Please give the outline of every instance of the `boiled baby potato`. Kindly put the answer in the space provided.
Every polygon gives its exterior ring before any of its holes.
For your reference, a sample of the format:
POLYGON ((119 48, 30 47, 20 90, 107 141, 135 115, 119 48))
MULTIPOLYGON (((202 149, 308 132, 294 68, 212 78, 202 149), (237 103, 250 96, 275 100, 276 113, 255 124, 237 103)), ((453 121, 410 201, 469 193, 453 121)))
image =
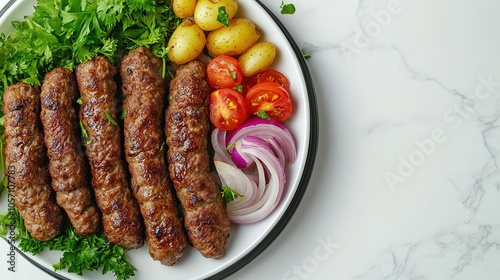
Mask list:
POLYGON ((177 16, 180 18, 186 18, 190 17, 194 15, 195 5, 196 7, 197 0, 173 0, 172 3, 172 7, 175 14, 177 16))
POLYGON ((213 31, 211 31, 207 37, 207 48, 210 54, 214 56, 224 54, 232 56, 240 55, 246 51, 260 39, 262 32, 260 28, 255 23, 248 19, 244 18, 237 18, 230 21, 229 27, 223 27, 213 31))
POLYGON ((249 77, 257 74, 262 71, 266 69, 273 63, 277 53, 277 48, 273 43, 269 42, 258 42, 240 56, 238 60, 242 68, 242 71, 245 77, 249 77))
POLYGON ((219 14, 218 8, 224 6, 229 19, 232 19, 235 15, 238 9, 238 5, 236 0, 198 0, 195 7, 194 14, 194 19, 199 27, 206 31, 210 31, 215 30, 224 26, 222 23, 217 20, 218 12, 219 14))
POLYGON ((184 64, 194 59, 201 54, 205 46, 206 42, 206 38, 204 33, 202 29, 196 25, 194 21, 188 19, 182 22, 174 31, 169 40, 168 45, 169 50, 167 54, 168 59, 172 62, 179 65, 184 64))

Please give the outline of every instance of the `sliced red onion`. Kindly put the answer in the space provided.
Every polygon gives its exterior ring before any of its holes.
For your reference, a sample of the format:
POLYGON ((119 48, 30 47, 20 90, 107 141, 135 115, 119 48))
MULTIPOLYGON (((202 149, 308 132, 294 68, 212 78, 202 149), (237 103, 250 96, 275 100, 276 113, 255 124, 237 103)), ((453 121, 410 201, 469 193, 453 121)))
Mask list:
POLYGON ((231 132, 228 138, 227 146, 230 146, 245 136, 250 135, 261 138, 267 141, 274 138, 275 140, 282 149, 284 153, 286 161, 293 163, 297 156, 296 148, 294 139, 289 130, 280 123, 273 120, 267 120, 257 117, 253 117, 244 122, 243 125, 231 132))
POLYGON ((269 139, 269 143, 272 147, 275 154, 279 160, 280 164, 283 166, 285 166, 286 162, 286 160, 284 152, 282 148, 277 142, 274 138, 270 138, 272 139, 269 139))
POLYGON ((253 223, 261 220, 268 216, 278 205, 284 192, 286 182, 285 167, 286 162, 293 162, 296 158, 296 149, 294 139, 288 130, 280 123, 257 118, 251 118, 240 128, 230 133, 228 138, 226 131, 214 130, 212 134, 212 142, 215 152, 215 165, 222 182, 244 196, 243 200, 239 199, 229 202, 227 206, 227 212, 230 219, 236 223, 253 223))
POLYGON ((245 169, 248 165, 249 164, 241 155, 236 148, 233 148, 231 155, 231 159, 235 164, 238 168, 245 169))
POLYGON ((232 150, 230 150, 231 154, 231 158, 236 165, 238 167, 242 169, 248 168, 248 167, 253 161, 252 159, 248 157, 245 153, 240 153, 239 150, 241 150, 242 146, 244 142, 247 141, 255 143, 263 148, 265 148, 269 153, 273 153, 274 155, 274 152, 272 148, 269 143, 257 137, 249 135, 247 135, 241 140, 246 140, 244 141, 239 141, 235 142, 232 146, 232 150))
POLYGON ((227 164, 232 163, 232 161, 230 155, 227 150, 226 139, 226 135, 227 131, 221 130, 217 129, 214 129, 211 135, 211 142, 214 149, 214 160, 223 161, 221 162, 229 163, 227 164))
MULTIPOLYGON (((251 206, 257 196, 258 192, 256 183, 248 178, 241 170, 233 166, 223 162, 219 161, 214 161, 216 168, 220 178, 223 185, 230 186, 234 190, 240 194, 243 195, 243 199, 235 200, 229 203, 228 208, 236 210, 251 206)), ((228 211, 228 214, 232 213, 234 211, 228 211)))
POLYGON ((231 153, 231 159, 233 162, 238 168, 245 169, 250 165, 251 161, 252 160, 238 152, 240 142, 238 142, 230 149, 231 153))
POLYGON ((286 182, 284 169, 279 163, 279 161, 265 150, 256 146, 247 146, 241 151, 247 153, 255 157, 255 161, 258 166, 262 164, 265 169, 269 172, 269 180, 265 183, 264 172, 260 172, 260 178, 258 188, 266 188, 257 204, 254 205, 250 208, 251 212, 241 217, 242 219, 241 223, 251 223, 256 222, 268 216, 273 211, 280 201, 284 188, 286 182), (264 180, 264 186, 262 184, 264 180))

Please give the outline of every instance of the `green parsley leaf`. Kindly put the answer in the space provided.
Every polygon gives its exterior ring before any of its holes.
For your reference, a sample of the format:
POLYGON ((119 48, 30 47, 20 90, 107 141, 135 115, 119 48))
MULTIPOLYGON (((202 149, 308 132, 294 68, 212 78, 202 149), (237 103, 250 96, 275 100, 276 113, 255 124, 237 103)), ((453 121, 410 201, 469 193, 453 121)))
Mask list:
MULTIPOLYGON (((88 133, 85 128, 83 123, 80 119, 79 123, 80 125, 82 138, 85 139, 89 137, 88 133)), ((91 140, 89 139, 83 144, 86 146, 90 144, 91 142, 91 140)))
MULTIPOLYGON (((17 240, 28 237, 27 229, 25 229, 24 222, 17 209, 15 208, 9 208, 7 212, 1 215, 0 216, 0 235, 11 238, 11 229, 16 231, 12 240, 17 240)), ((8 201, 13 200, 13 199, 10 193, 8 193, 8 201)))
POLYGON ((226 7, 224 6, 222 6, 218 8, 218 10, 217 21, 221 23, 226 27, 229 27, 229 16, 226 11, 226 7))
POLYGON ((82 103, 82 99, 80 98, 82 97, 78 98, 76 102, 78 102, 76 103, 81 105, 82 103))
POLYGON ((86 130, 82 121, 80 120, 79 122, 81 130, 81 133, 83 138, 87 138, 88 136, 88 134, 86 130))
POLYGON ((222 189, 221 194, 222 196, 225 200, 226 204, 240 197, 244 200, 244 196, 240 194, 228 186, 223 186, 222 189))
POLYGON ((122 120, 125 119, 125 118, 127 114, 127 109, 125 109, 121 112, 121 116, 120 117, 122 120))
POLYGON ((236 79, 237 77, 237 72, 235 71, 230 71, 230 75, 232 79, 236 79))
POLYGON ((243 86, 241 85, 239 85, 233 88, 233 89, 241 93, 243 92, 243 86))
POLYGON ((110 111, 105 110, 105 115, 108 121, 108 123, 115 125, 119 125, 118 124, 112 117, 109 112, 110 111))
POLYGON ((302 54, 306 60, 310 59, 313 57, 306 51, 308 50, 302 49, 301 50, 302 54))
POLYGON ((285 4, 283 0, 280 7, 281 9, 281 14, 294 14, 296 9, 295 8, 294 4, 288 3, 290 4, 285 4))
POLYGON ((265 111, 261 110, 259 111, 258 111, 256 115, 261 118, 263 119, 270 120, 272 119, 270 117, 265 111))

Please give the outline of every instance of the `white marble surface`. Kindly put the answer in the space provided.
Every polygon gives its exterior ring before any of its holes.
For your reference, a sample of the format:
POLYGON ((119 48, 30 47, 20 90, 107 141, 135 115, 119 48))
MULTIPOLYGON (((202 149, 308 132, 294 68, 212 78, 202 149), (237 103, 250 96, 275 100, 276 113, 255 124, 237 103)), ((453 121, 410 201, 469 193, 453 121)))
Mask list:
MULTIPOLYGON (((300 47, 306 49, 313 57, 307 62, 313 77, 319 106, 320 124, 319 152, 311 181, 300 206, 289 224, 272 245, 248 265, 228 279, 345 279, 362 280, 393 279, 437 280, 500 279, 500 173, 497 163, 500 158, 500 31, 500 0, 373 0, 369 1, 333 0, 287 0, 298 8, 294 15, 279 15, 281 0, 261 0, 275 13, 288 29, 300 47)), ((44 279, 46 275, 22 261, 15 277, 44 279)), ((6 250, 2 241, 0 249, 6 250)))

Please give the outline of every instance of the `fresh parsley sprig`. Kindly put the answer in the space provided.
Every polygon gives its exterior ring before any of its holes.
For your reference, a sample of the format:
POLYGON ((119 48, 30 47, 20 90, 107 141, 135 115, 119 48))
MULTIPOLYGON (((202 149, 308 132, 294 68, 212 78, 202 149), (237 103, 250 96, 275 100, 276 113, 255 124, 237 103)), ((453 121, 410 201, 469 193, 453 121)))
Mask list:
POLYGON ((220 6, 218 9, 217 21, 221 23, 226 27, 229 27, 229 15, 227 14, 226 7, 224 6, 220 6))
POLYGON ((280 6, 281 10, 281 14, 294 14, 296 10, 294 4, 291 3, 285 4, 283 0, 280 6))
POLYGON ((21 239, 19 246, 22 250, 36 255, 46 249, 53 250, 63 251, 63 254, 58 263, 53 265, 54 271, 66 269, 71 273, 82 275, 87 271, 92 271, 102 269, 102 275, 112 271, 117 280, 124 280, 129 279, 134 276, 136 270, 128 261, 125 255, 125 250, 118 245, 110 243, 102 232, 87 237, 83 237, 76 233, 68 223, 63 234, 49 241, 38 241, 30 237, 21 239))
POLYGON ((28 237, 28 233, 24 225, 24 222, 18 211, 14 208, 10 208, 9 211, 1 215, 0 216, 0 236, 4 236, 7 237, 7 235, 11 238, 10 230, 15 229, 15 234, 13 240, 19 240, 28 237))
POLYGON ((39 241, 31 237, 24 227, 24 222, 18 211, 15 208, 0 216, 0 235, 6 236, 7 230, 16 229, 15 239, 18 243, 21 250, 37 255, 46 249, 51 250, 63 251, 63 254, 58 263, 54 264, 53 267, 56 271, 66 269, 70 272, 82 275, 87 271, 97 270, 101 269, 103 274, 110 272, 114 274, 117 280, 126 280, 132 278, 135 274, 136 269, 129 263, 125 255, 125 250, 118 245, 110 243, 102 231, 96 234, 86 237, 77 234, 72 226, 68 223, 65 224, 63 232, 60 236, 48 241, 39 241))
POLYGON ((223 186, 222 188, 221 195, 225 201, 226 204, 238 198, 239 197, 243 199, 244 199, 244 196, 240 194, 229 186, 223 186))
POLYGON ((271 120, 270 116, 263 110, 259 110, 261 111, 258 111, 256 115, 261 118, 263 119, 270 120, 271 120))

